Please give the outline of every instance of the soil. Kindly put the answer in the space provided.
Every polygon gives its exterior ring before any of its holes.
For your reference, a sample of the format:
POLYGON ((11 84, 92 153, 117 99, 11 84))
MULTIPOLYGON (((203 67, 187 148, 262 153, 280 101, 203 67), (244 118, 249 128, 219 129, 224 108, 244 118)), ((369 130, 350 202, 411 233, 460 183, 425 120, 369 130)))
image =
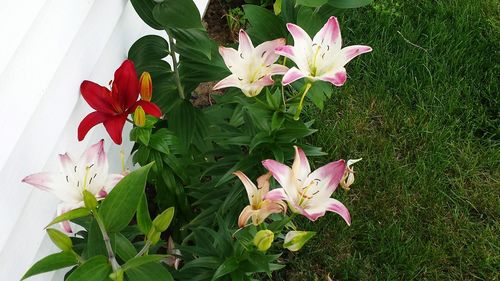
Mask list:
POLYGON ((203 21, 205 24, 209 37, 211 38, 221 45, 225 45, 231 43, 235 41, 232 32, 229 27, 227 21, 228 10, 232 8, 241 6, 245 2, 242 0, 211 0, 206 11, 203 21))

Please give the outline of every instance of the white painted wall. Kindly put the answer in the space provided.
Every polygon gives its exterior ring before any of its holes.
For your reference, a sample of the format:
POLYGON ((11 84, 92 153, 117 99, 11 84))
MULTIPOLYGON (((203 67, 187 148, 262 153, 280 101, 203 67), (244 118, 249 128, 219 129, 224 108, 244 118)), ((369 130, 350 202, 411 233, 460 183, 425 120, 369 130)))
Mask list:
MULTIPOLYGON (((114 71, 126 57, 129 48, 135 40, 146 34, 164 34, 147 27, 136 14, 131 4, 126 0, 0 0, 0 133, 0 281, 18 280, 35 261, 57 250, 45 234, 44 228, 55 216, 57 200, 52 194, 37 190, 26 184, 21 183, 21 179, 30 174, 42 171, 54 171, 58 169, 57 154, 67 152, 77 156, 89 145, 104 137, 112 172, 119 172, 119 146, 112 143, 101 125, 91 130, 84 141, 77 142, 77 127, 82 118, 92 110, 79 95, 79 84, 86 79, 105 85, 113 76, 114 71)), ((62 280, 63 272, 38 275, 28 280, 62 280)), ((202 15, 209 0, 194 0, 202 15)), ((124 141, 124 151, 130 151, 131 144, 124 141)))

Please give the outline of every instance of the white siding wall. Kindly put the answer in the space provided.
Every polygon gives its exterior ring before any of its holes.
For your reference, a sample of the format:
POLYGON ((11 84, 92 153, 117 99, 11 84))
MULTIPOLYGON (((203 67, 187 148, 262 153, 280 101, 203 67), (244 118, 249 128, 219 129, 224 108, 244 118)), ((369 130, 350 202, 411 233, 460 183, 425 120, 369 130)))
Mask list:
MULTIPOLYGON (((114 71, 126 57, 128 49, 134 41, 146 34, 165 35, 147 27, 136 14, 130 3, 125 0, 0 0, 0 123, 0 281, 18 280, 35 261, 57 250, 46 237, 44 228, 50 220, 54 218, 57 199, 50 194, 21 183, 21 179, 27 175, 41 171, 54 171, 58 169, 57 154, 68 151, 77 157, 86 147, 104 137, 112 172, 119 172, 119 146, 113 145, 101 125, 91 130, 84 141, 78 143, 76 134, 78 123, 92 110, 82 99, 79 93, 79 84, 86 79, 105 85, 113 76, 114 71)), ((34 277, 29 280, 62 280, 62 271, 55 274, 45 274, 34 277)), ((202 14, 209 0, 195 0, 202 14)), ((124 142, 124 150, 129 152, 132 144, 124 142)))

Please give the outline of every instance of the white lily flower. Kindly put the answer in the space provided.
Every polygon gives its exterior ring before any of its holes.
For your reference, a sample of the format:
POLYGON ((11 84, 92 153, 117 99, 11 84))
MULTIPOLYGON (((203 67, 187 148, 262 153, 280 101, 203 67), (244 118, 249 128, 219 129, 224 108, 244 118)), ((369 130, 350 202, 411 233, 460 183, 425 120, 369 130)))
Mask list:
POLYGON ((250 38, 245 31, 240 30, 239 35, 239 43, 238 50, 231 48, 219 47, 219 51, 226 65, 232 74, 220 81, 214 86, 213 90, 231 87, 236 87, 241 89, 246 96, 251 97, 258 95, 264 87, 274 84, 271 76, 277 74, 283 74, 287 72, 288 68, 282 65, 274 64, 278 59, 279 55, 275 53, 275 49, 285 45, 285 39, 281 38, 266 42, 254 47, 250 38))
MULTIPOLYGON (((77 208, 84 207, 82 191, 86 190, 93 194, 99 200, 103 199, 111 190, 124 176, 120 174, 112 174, 108 175, 108 163, 106 155, 103 148, 103 139, 87 149, 80 158, 78 162, 74 162, 67 153, 59 155, 60 165, 60 172, 43 172, 30 175, 24 178, 22 181, 42 190, 51 192, 62 201, 57 208, 57 216, 77 208)), ((68 221, 62 222, 62 228, 67 232, 71 233, 72 229, 68 221)))
POLYGON ((318 33, 311 39, 309 35, 300 27, 294 24, 288 23, 287 28, 291 34, 294 40, 294 46, 285 46, 276 48, 276 53, 289 58, 294 61, 297 67, 292 67, 284 76, 282 81, 283 85, 287 85, 297 80, 305 77, 313 81, 320 80, 329 82, 336 86, 342 86, 345 82, 347 78, 346 70, 344 67, 347 63, 358 55, 372 51, 372 47, 360 45, 355 45, 342 48, 342 40, 339 25, 337 18, 332 16, 318 33))
POLYGON ((358 158, 360 159, 351 159, 347 161, 346 170, 345 168, 344 174, 340 182, 341 187, 346 190, 350 190, 350 186, 354 183, 354 168, 350 166, 362 160, 362 158, 358 158))
POLYGON ((295 159, 291 168, 279 162, 269 159, 263 161, 264 167, 270 171, 282 188, 272 189, 264 198, 274 200, 282 199, 287 201, 294 212, 302 214, 313 222, 326 214, 326 210, 339 214, 350 226, 351 220, 348 209, 339 201, 330 197, 337 187, 344 173, 346 165, 344 160, 339 160, 325 165, 311 172, 308 160, 301 148, 295 147, 295 159))

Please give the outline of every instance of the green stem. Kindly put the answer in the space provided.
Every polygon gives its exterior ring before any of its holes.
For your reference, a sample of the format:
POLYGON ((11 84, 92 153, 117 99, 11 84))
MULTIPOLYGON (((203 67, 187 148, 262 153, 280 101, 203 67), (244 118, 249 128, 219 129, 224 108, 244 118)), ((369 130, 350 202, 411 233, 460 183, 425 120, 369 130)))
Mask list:
POLYGON ((167 33, 169 41, 169 49, 172 60, 175 80, 179 95, 181 99, 185 99, 185 95, 184 90, 181 83, 178 67, 178 63, 174 49, 174 42, 172 34, 166 30, 167 33))
POLYGON ((93 215, 97 222, 102 234, 103 238, 107 251, 109 260, 111 264, 113 271, 114 272, 118 272, 122 269, 121 268, 117 261, 112 248, 109 236, 105 228, 104 224, 102 220, 97 212, 93 212, 93 215))
POLYGON ((153 243, 149 240, 147 240, 144 246, 136 256, 137 257, 141 256, 148 252, 150 247, 152 244, 153 243))
MULTIPOLYGON (((282 99, 284 107, 284 112, 286 112, 286 100, 284 90, 284 86, 282 82, 281 84, 281 91, 282 99)), ((287 58, 285 57, 284 56, 283 65, 286 66, 286 62, 287 58)))
POLYGON ((303 108, 303 102, 306 95, 310 89, 312 85, 312 83, 310 82, 308 82, 305 87, 305 89, 303 93, 298 106, 296 112, 294 116, 294 120, 299 120, 300 115, 303 108))

